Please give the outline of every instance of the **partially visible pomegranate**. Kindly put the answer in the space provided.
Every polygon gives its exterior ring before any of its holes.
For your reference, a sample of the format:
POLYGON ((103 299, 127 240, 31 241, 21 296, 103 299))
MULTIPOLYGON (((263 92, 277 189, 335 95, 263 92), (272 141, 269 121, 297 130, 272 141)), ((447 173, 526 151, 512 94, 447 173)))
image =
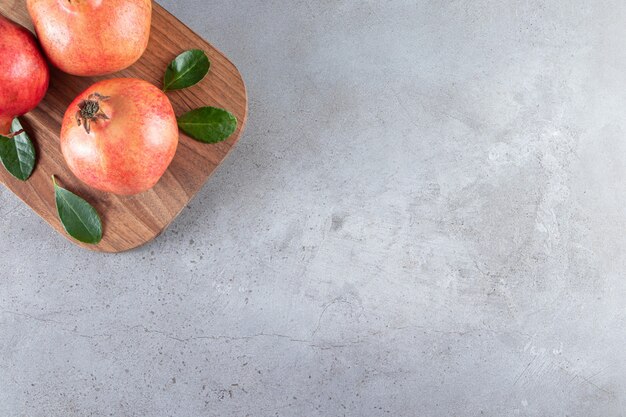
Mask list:
POLYGON ((33 21, 35 29, 45 52, 52 64, 67 73, 80 76, 93 76, 109 74, 127 68, 139 59, 147 47, 150 32, 152 5, 151 0, 28 0, 27 4, 29 13, 33 21))
POLYGON ((99 190, 121 195, 134 195, 152 188, 162 176, 171 162, 176 152, 179 136, 177 122, 171 103, 165 94, 155 86, 143 80, 118 78, 98 82, 79 95, 69 107, 64 116, 60 135, 62 152, 69 167, 76 176, 88 185, 99 190))
POLYGON ((0 136, 9 134, 12 120, 34 109, 44 97, 48 88, 50 75, 48 65, 41 52, 33 34, 23 27, 1 15, 0 16, 0 136))

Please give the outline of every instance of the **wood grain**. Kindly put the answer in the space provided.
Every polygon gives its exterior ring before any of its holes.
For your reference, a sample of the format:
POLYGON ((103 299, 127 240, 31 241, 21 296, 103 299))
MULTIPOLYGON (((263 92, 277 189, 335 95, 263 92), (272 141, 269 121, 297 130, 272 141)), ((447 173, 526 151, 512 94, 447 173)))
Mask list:
MULTIPOLYGON (((59 232, 75 243, 91 250, 106 252, 120 252, 132 249, 149 242, 164 231, 196 194, 236 143, 244 129, 247 117, 247 97, 244 83, 236 67, 222 54, 157 4, 153 2, 152 30, 148 49, 142 58, 131 68, 110 76, 87 78, 74 77, 53 69, 50 88, 46 97, 37 109, 20 119, 34 141, 38 152, 37 168, 28 182, 17 181, 0 166, 0 181, 59 232), (151 190, 134 197, 122 197, 93 190, 74 177, 67 167, 61 154, 58 136, 63 115, 67 107, 78 94, 97 81, 108 78, 129 77, 144 79, 160 87, 165 70, 170 61, 182 51, 195 48, 202 49, 207 53, 212 64, 210 73, 201 83, 189 89, 167 93, 178 116, 200 106, 214 106, 227 109, 238 118, 238 129, 227 141, 212 146, 194 141, 181 132, 178 150, 173 162, 159 183, 151 190), (93 205, 101 215, 104 227, 104 237, 99 245, 85 245, 75 241, 66 235, 57 217, 51 177, 54 173, 59 184, 83 197, 93 205)), ((33 30, 24 0, 3 0, 0 4, 0 13, 33 30)))

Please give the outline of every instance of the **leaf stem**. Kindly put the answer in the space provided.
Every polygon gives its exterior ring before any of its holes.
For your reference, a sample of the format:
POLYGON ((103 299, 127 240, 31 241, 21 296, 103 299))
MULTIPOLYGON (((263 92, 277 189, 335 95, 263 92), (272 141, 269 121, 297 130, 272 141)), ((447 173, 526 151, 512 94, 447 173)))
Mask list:
POLYGON ((13 138, 25 132, 25 130, 23 129, 21 129, 16 132, 13 132, 6 137, 13 138))

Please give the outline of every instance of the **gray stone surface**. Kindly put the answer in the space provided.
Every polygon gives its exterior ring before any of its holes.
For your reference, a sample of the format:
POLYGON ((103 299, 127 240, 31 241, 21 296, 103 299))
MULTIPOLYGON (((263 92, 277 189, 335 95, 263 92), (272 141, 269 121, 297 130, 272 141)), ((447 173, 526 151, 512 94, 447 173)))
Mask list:
POLYGON ((248 128, 237 149, 174 225, 154 243, 136 251, 115 256, 89 253, 67 242, 3 188, 0 192, 0 416, 135 416, 139 417, 190 416, 624 416, 626 407, 625 303, 626 239, 626 3, 618 1, 456 1, 408 0, 244 1, 164 0, 163 5, 231 57, 247 80, 251 102, 248 128))

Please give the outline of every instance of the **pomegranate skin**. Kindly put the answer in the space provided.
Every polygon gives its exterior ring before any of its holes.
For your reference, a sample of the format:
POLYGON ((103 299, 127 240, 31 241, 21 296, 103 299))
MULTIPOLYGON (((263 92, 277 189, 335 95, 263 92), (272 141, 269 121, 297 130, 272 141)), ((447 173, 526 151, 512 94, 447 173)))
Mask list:
POLYGON ((152 5, 150 0, 27 0, 27 7, 43 49, 52 65, 69 74, 80 76, 96 76, 109 74, 125 69, 137 61, 147 48, 150 32, 152 5))
POLYGON ((36 107, 44 97, 48 89, 50 77, 48 65, 42 54, 35 37, 30 31, 5 17, 0 15, 0 65, 0 134, 8 134, 12 120, 17 117, 29 112, 36 107))
POLYGON ((120 195, 134 195, 152 188, 160 179, 173 159, 177 148, 179 136, 176 118, 171 103, 165 94, 155 86, 143 80, 124 78, 118 78, 98 82, 79 95, 70 105, 64 116, 60 133, 61 149, 67 164, 76 177, 95 189, 120 195), (98 103, 99 111, 107 117, 90 120, 88 134, 84 122, 78 123, 77 117, 83 104, 92 97, 92 102, 95 94, 106 97, 98 103))

